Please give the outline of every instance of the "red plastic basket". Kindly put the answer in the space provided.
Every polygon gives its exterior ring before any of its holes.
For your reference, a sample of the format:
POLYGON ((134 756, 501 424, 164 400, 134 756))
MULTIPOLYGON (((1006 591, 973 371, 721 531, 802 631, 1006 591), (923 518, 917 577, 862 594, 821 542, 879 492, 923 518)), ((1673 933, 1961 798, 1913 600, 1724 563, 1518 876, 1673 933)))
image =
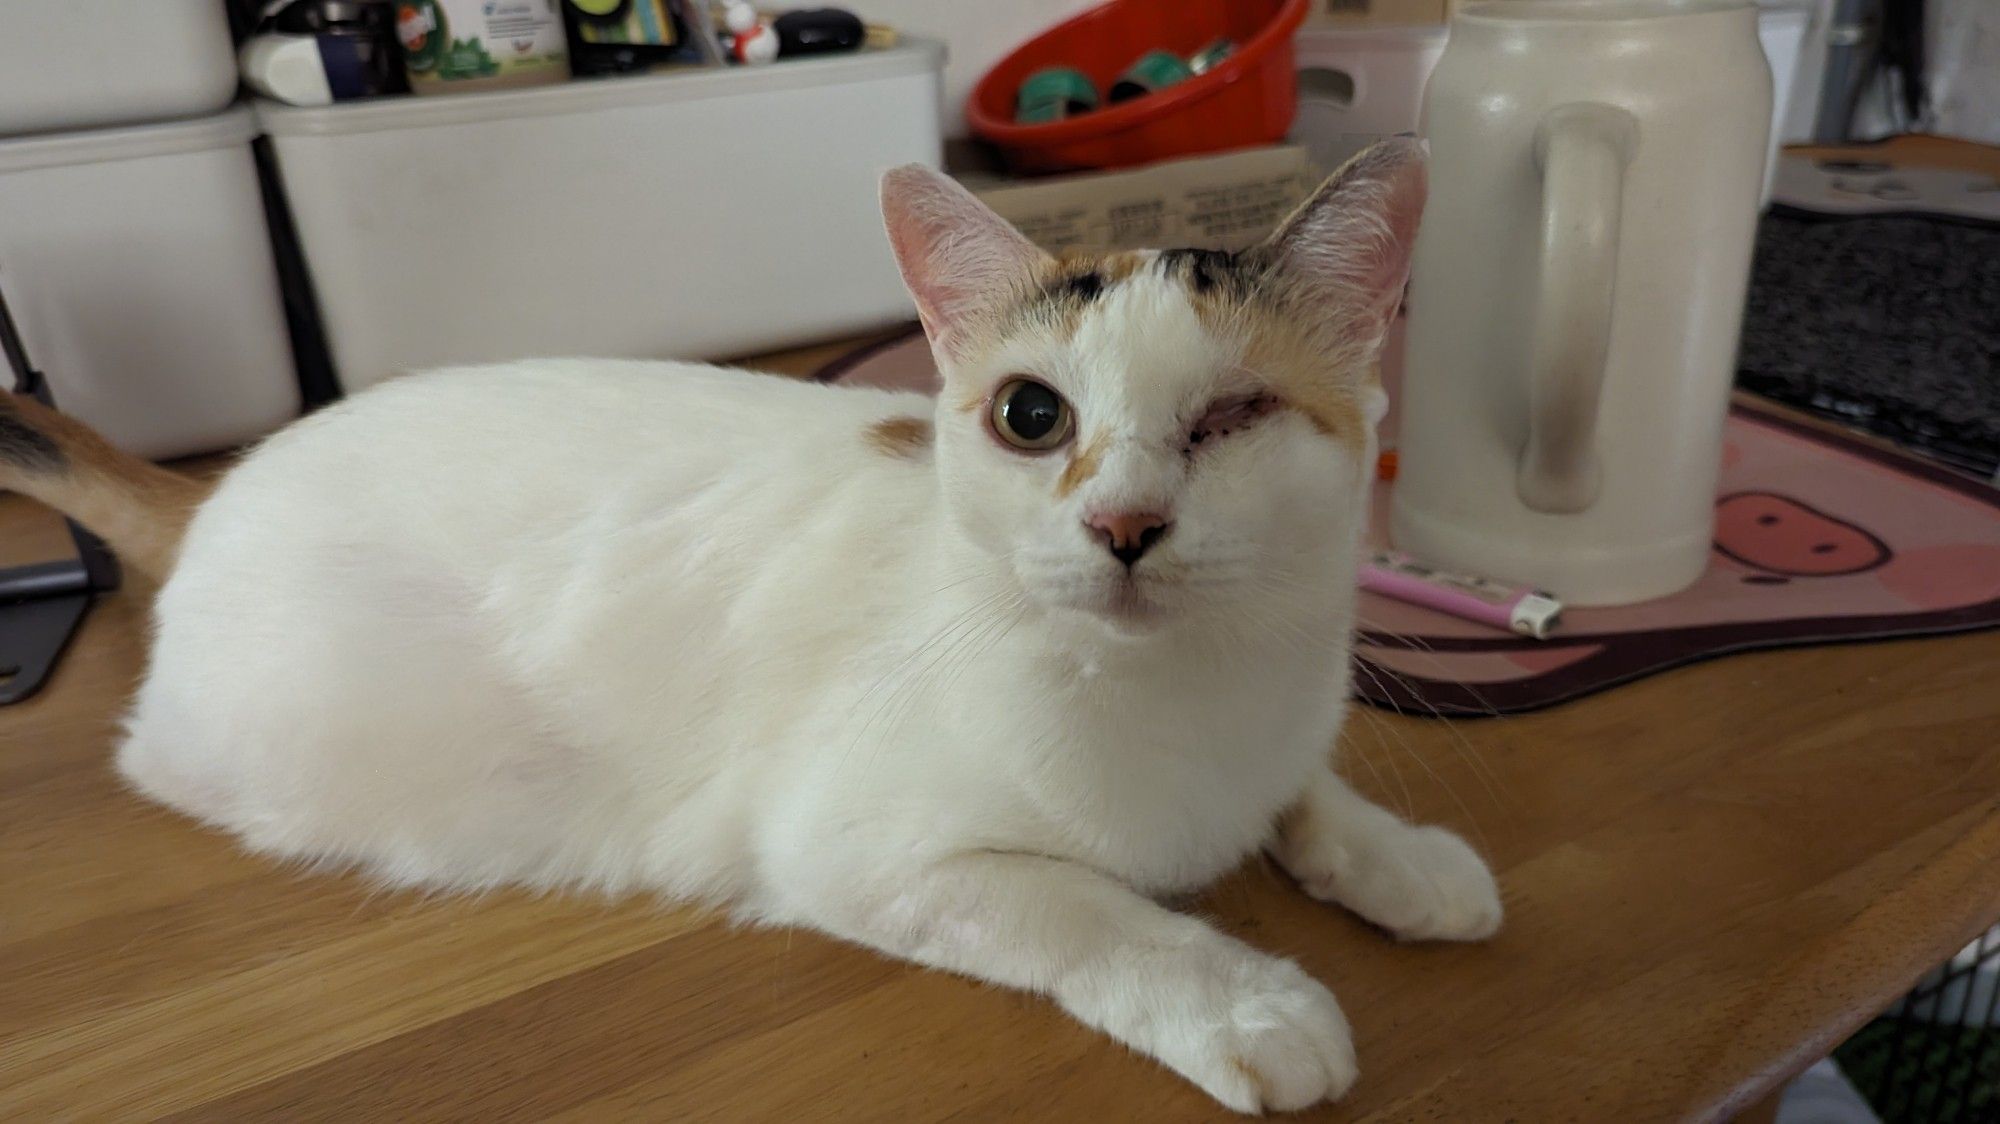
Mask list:
POLYGON ((1295 62, 1291 39, 1308 13, 1310 0, 1114 0, 1053 27, 1013 51, 979 80, 967 105, 967 118, 974 132, 1000 147, 1011 168, 1026 172, 1123 167, 1180 156, 1277 142, 1287 133, 1296 110, 1295 62), (1163 48, 1186 58, 1221 36, 1237 42, 1238 50, 1208 72, 1136 99, 1052 123, 1019 125, 1012 122, 1015 96, 1024 77, 1047 66, 1070 66, 1082 71, 1103 91, 1144 51, 1163 48))

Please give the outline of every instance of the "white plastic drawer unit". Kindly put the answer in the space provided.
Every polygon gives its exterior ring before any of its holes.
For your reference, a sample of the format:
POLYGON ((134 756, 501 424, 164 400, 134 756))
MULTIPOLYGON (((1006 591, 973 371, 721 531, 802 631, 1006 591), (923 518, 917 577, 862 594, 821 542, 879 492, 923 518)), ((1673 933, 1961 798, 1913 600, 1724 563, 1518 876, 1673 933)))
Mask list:
POLYGON ((0 0, 0 135, 141 123, 217 112, 228 105, 237 90, 237 67, 223 0, 0 0))
POLYGON ((552 87, 348 103, 313 110, 262 102, 258 113, 273 145, 341 383, 351 391, 404 371, 449 364, 554 355, 708 358, 786 346, 913 318, 882 231, 877 201, 879 174, 896 164, 940 162, 941 46, 907 41, 896 48, 747 68, 582 80, 552 87))
MULTIPOLYGON (((103 431, 115 444, 141 455, 165 457, 223 448, 259 437, 297 414, 300 396, 251 145, 256 125, 248 107, 169 124, 42 134, 0 142, 0 276, 33 362, 46 373, 60 407, 103 431)), ((0 382, 13 383, 0 362, 0 382)))

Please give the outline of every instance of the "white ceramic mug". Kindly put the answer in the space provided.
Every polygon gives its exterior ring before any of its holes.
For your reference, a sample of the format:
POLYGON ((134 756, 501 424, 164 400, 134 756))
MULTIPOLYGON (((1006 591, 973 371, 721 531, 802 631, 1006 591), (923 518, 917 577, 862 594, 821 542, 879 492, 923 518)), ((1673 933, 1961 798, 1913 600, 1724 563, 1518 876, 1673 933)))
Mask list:
POLYGON ((1432 562, 1541 586, 1576 604, 1616 604, 1662 596, 1691 584, 1706 565, 1722 439, 1765 162, 1773 90, 1752 6, 1732 0, 1500 0, 1463 9, 1427 88, 1422 131, 1431 144, 1431 192, 1414 258, 1391 531, 1397 547, 1432 562))

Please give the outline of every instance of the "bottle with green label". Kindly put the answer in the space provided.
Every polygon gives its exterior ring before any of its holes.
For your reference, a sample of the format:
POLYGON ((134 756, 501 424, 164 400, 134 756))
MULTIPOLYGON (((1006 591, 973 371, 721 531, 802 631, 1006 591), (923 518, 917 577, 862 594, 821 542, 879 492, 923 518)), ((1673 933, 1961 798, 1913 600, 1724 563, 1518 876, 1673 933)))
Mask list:
POLYGON ((569 75, 568 48, 559 0, 398 0, 397 27, 412 91, 422 93, 527 85, 565 80, 569 75))

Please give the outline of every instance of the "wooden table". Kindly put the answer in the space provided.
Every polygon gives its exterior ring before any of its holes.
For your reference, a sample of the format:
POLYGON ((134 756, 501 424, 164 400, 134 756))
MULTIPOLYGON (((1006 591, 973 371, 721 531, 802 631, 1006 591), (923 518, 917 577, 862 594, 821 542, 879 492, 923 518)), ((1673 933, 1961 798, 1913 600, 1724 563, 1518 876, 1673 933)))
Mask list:
MULTIPOLYGON (((910 967, 806 933, 737 931, 710 914, 649 904, 500 893, 475 900, 376 893, 349 877, 279 869, 118 788, 108 763, 120 706, 144 662, 145 590, 106 598, 43 696, 0 713, 0 1119, 386 1120, 1209 1120, 1222 1114, 1192 1087, 1035 1000, 910 967)), ((1255 945, 1294 956, 1339 994, 1357 1032, 1363 1079, 1347 1101, 1317 1113, 1323 1120, 1632 1121, 1730 1117, 1825 1052, 2000 913, 2000 633, 1741 656, 1672 672, 1539 715, 1446 724, 1361 711, 1348 732, 1352 776, 1386 802, 1465 831, 1495 860, 1510 908, 1508 927, 1486 946, 1396 946, 1340 911, 1311 902, 1266 864, 1252 864, 1196 904, 1255 945)), ((0 500, 0 565, 55 555, 64 545, 56 522, 10 496, 0 500)), ((779 364, 800 371, 831 353, 821 348, 779 364)))

